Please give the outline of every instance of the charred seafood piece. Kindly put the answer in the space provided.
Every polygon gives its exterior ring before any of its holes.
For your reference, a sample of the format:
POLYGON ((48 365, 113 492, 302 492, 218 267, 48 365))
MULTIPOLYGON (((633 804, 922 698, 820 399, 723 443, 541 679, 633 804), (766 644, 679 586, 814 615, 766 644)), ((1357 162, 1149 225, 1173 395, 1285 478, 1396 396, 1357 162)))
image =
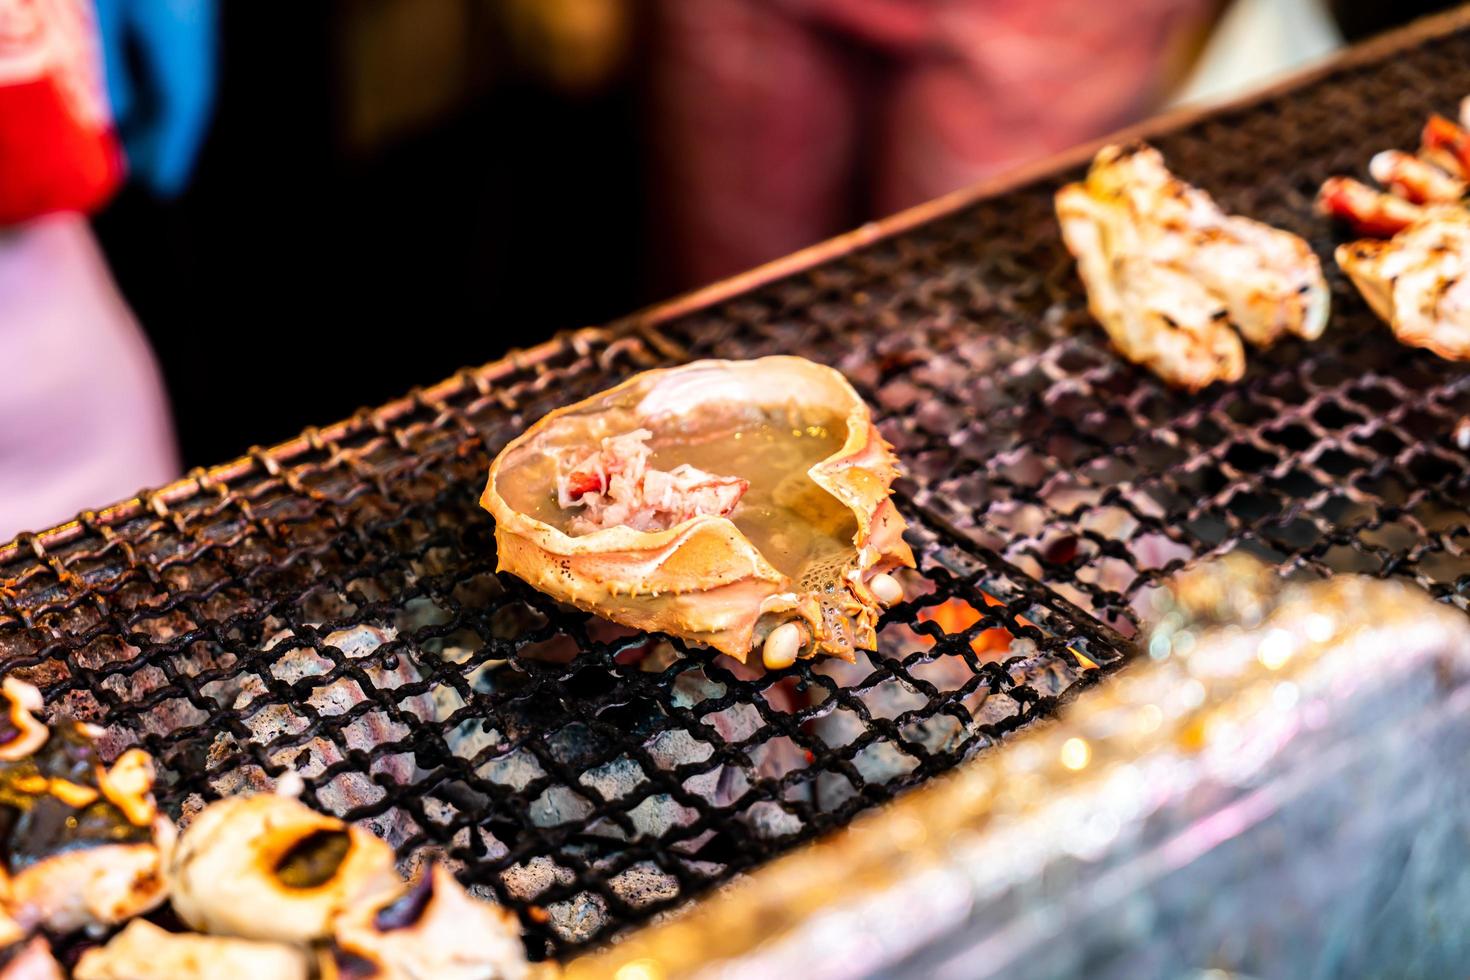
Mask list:
POLYGON ((4 702, 4 716, 0 720, 0 762, 13 762, 31 755, 47 741, 49 731, 45 724, 33 716, 43 708, 42 694, 34 686, 12 677, 5 677, 0 683, 0 696, 4 702))
MULTIPOLYGON (((1376 314, 1389 325, 1401 342, 1429 350, 1446 359, 1470 361, 1470 204, 1465 197, 1470 173, 1470 134, 1463 126, 1434 115, 1424 129, 1418 156, 1391 149, 1378 154, 1370 161, 1370 174, 1389 191, 1385 194, 1350 178, 1334 177, 1324 183, 1317 203, 1324 214, 1345 220, 1363 238, 1337 247, 1336 259, 1376 314)), ((1461 106, 1462 117, 1468 114, 1469 100, 1461 106)))
POLYGON ((30 728, 29 709, 17 712, 18 705, 34 705, 39 699, 8 680, 2 685, 11 707, 9 722, 13 736, 3 747, 34 744, 26 754, 0 760, 0 832, 4 839, 4 902, 11 916, 25 929, 44 928, 57 932, 112 925, 157 906, 167 894, 163 865, 174 838, 173 824, 158 814, 152 797, 153 763, 145 751, 130 748, 109 768, 98 759, 92 728, 67 720, 37 734, 30 728))
POLYGON ((1449 360, 1470 360, 1470 212, 1462 208, 1434 209, 1387 241, 1366 239, 1338 246, 1336 258, 1375 313, 1388 324, 1402 343, 1427 349, 1449 360))
POLYGON ((257 978, 273 980, 306 980, 309 974, 309 959, 304 949, 287 944, 169 932, 145 920, 135 920, 102 947, 89 950, 82 956, 73 973, 75 980, 235 980, 239 978, 257 978))
POLYGON ((186 924, 199 931, 250 939, 304 943, 328 936, 333 917, 358 902, 397 895, 404 887, 395 869, 392 849, 372 835, 284 796, 264 794, 227 798, 203 809, 181 836, 169 867, 173 908, 186 924))
POLYGON ((1327 321, 1329 294, 1318 259, 1302 238, 1247 218, 1225 214, 1208 194, 1172 176, 1156 149, 1143 145, 1105 147, 1096 155, 1085 181, 1063 187, 1055 201, 1065 243, 1078 261, 1079 272, 1087 290, 1090 309, 1123 357, 1146 367, 1171 384, 1195 391, 1217 381, 1237 381, 1244 372, 1245 356, 1241 338, 1264 350, 1288 333, 1310 340, 1321 336, 1327 321))
POLYGON ((408 893, 387 903, 365 903, 337 918, 332 946, 324 957, 322 976, 350 980, 520 980, 529 974, 517 918, 505 908, 473 899, 444 867, 434 864, 408 893))
POLYGON ((799 656, 834 655, 851 661, 856 648, 872 648, 881 607, 902 599, 902 589, 889 572, 914 563, 902 536, 905 524, 889 496, 897 461, 872 422, 867 406, 838 372, 800 358, 777 356, 748 361, 706 361, 643 373, 608 391, 547 415, 505 448, 492 463, 481 504, 494 516, 500 567, 549 595, 628 627, 669 633, 741 659, 759 643, 767 667, 786 667, 799 656))

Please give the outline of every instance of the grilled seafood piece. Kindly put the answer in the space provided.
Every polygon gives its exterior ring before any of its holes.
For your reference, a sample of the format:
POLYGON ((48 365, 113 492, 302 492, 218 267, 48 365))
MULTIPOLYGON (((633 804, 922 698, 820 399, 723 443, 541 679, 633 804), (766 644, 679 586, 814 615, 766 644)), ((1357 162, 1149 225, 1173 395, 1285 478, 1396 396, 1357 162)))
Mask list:
POLYGON ((1207 194, 1171 175, 1157 150, 1141 145, 1104 147, 1096 156, 1085 181, 1063 187, 1055 201, 1065 243, 1076 258, 1092 311, 1123 356, 1148 368, 1170 383, 1195 391, 1217 381, 1237 381, 1244 372, 1245 356, 1241 338, 1265 349, 1287 334, 1315 340, 1325 329, 1330 297, 1316 256, 1301 238, 1247 218, 1225 214, 1207 194))
POLYGON ((30 756, 45 743, 49 734, 46 724, 33 716, 44 707, 40 691, 32 685, 7 676, 0 683, 0 696, 5 700, 5 713, 0 719, 0 762, 11 762, 30 756))
POLYGON ((0 910, 0 980, 63 980, 63 974, 59 965, 52 955, 48 941, 42 936, 28 936, 27 930, 0 910))
POLYGON ((75 980, 235 980, 239 978, 269 978, 273 980, 306 980, 309 974, 307 954, 298 947, 277 943, 169 932, 141 918, 132 922, 104 946, 84 952, 74 971, 75 980))
MULTIPOLYGON (((1324 183, 1317 201, 1322 212, 1346 221, 1365 238, 1338 246, 1335 258, 1377 315, 1389 325, 1402 343, 1427 349, 1449 360, 1470 360, 1470 207, 1465 198, 1470 171, 1470 132, 1448 119, 1433 115, 1424 129, 1418 157, 1392 149, 1377 154, 1370 163, 1370 174, 1390 192, 1385 194, 1350 178, 1334 177, 1324 183)), ((1461 105, 1461 117, 1470 114, 1469 99, 1461 105)))
POLYGON ((200 931, 249 939, 303 943, 327 937, 334 917, 356 903, 397 895, 402 889, 391 848, 372 835, 284 796, 261 794, 220 800, 203 809, 181 836, 168 868, 174 910, 187 925, 200 931))
POLYGON ((27 940, 17 940, 0 951, 0 980, 64 980, 64 974, 52 954, 47 940, 40 935, 27 940))
POLYGON ((905 525, 889 496, 897 462, 858 395, 838 372, 799 358, 778 356, 749 361, 707 361, 643 373, 599 395, 551 413, 503 449, 492 464, 481 504, 495 517, 500 570, 515 574, 549 595, 628 627, 667 633, 709 646, 742 661, 757 643, 767 667, 786 667, 799 656, 834 655, 850 660, 856 648, 872 648, 880 609, 903 596, 889 572, 914 563, 902 536, 905 525))
POLYGON ((0 688, 10 707, 0 737, 9 736, 0 747, 0 830, 4 837, 4 902, 10 916, 24 929, 44 928, 58 932, 112 925, 157 906, 167 894, 163 865, 174 838, 173 824, 158 814, 152 797, 153 767, 149 754, 137 749, 128 750, 109 768, 98 759, 92 728, 69 720, 46 729, 29 714, 40 705, 39 691, 8 677, 0 688))
POLYGON ((1470 360, 1470 211, 1458 207, 1435 210, 1386 241, 1366 239, 1339 246, 1336 259, 1376 314, 1391 326, 1401 343, 1425 348, 1448 360, 1470 360))
POLYGON ((1324 182, 1318 196, 1318 208, 1322 213, 1347 220, 1358 234, 1378 238, 1389 238, 1420 220, 1426 214, 1423 207, 1403 197, 1382 193, 1352 178, 1332 177, 1324 182))
POLYGON ((529 973, 517 918, 505 908, 473 899, 442 865, 432 865, 407 894, 383 904, 364 903, 341 915, 334 924, 332 947, 323 958, 322 977, 340 980, 521 980, 529 973))

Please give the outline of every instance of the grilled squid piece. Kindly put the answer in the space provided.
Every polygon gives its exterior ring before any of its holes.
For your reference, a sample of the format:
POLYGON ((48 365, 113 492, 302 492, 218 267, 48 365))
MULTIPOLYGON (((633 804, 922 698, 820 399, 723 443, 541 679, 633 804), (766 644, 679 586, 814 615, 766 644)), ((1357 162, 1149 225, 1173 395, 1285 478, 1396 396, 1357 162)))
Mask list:
POLYGON ((342 980, 522 980, 529 972, 517 918, 505 908, 473 899, 444 867, 435 864, 406 895, 385 904, 364 904, 342 915, 335 924, 333 944, 322 971, 324 977, 342 980))
POLYGON ((1123 356, 1152 370, 1169 383, 1195 391, 1217 381, 1237 381, 1244 372, 1245 356, 1241 338, 1264 349, 1288 334, 1315 340, 1328 321, 1329 293, 1316 256, 1301 238, 1250 219, 1224 213, 1208 195, 1171 175, 1157 151, 1145 145, 1104 147, 1096 156, 1085 181, 1062 188, 1055 201, 1065 243, 1077 260, 1092 311, 1123 356))
POLYGON ((173 824, 158 813, 151 794, 153 771, 151 758, 138 748, 125 752, 110 769, 98 760, 91 727, 65 721, 50 729, 41 745, 22 758, 0 762, 0 814, 5 842, 5 904, 11 916, 25 929, 44 928, 57 932, 106 927, 148 910, 161 903, 168 889, 163 866, 174 839, 173 824))
MULTIPOLYGON (((145 920, 135 920, 102 947, 89 950, 82 956, 73 973, 75 980, 235 980, 239 978, 257 978, 273 980, 306 980, 309 974, 309 961, 306 953, 298 947, 277 943, 169 932, 145 920)), ((9 980, 7 975, 0 973, 0 980, 9 980)))
MULTIPOLYGON (((1422 347, 1450 360, 1470 360, 1470 210, 1465 199, 1470 172, 1470 132, 1446 118, 1434 115, 1424 129, 1418 157, 1391 149, 1377 154, 1370 163, 1370 174, 1390 192, 1386 194, 1349 178, 1333 177, 1323 184, 1318 205, 1324 213, 1347 221, 1363 239, 1338 246, 1335 258, 1369 304, 1404 344, 1422 347)), ((1461 106, 1462 117, 1470 110, 1469 100, 1461 106)))
POLYGON ((187 925, 204 932, 259 940, 304 943, 328 936, 334 916, 360 902, 395 896, 403 890, 390 847, 374 836, 281 795, 262 794, 224 799, 201 810, 180 839, 169 868, 173 908, 187 925))

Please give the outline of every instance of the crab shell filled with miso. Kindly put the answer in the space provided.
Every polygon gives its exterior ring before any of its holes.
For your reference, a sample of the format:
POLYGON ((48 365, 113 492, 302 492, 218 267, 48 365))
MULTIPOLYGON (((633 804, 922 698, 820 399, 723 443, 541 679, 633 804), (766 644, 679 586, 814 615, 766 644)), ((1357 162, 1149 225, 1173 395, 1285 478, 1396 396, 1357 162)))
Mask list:
POLYGON ((857 648, 872 648, 881 607, 901 599, 902 589, 889 572, 914 563, 903 537, 905 526, 889 495, 897 473, 895 456, 873 424, 866 405, 839 372, 797 357, 776 356, 747 361, 705 361, 643 373, 601 394, 549 414, 508 445, 493 461, 481 503, 495 518, 499 566, 553 597, 629 627, 667 633, 741 659, 759 644, 767 667, 788 666, 797 656, 834 655, 851 661, 857 648))

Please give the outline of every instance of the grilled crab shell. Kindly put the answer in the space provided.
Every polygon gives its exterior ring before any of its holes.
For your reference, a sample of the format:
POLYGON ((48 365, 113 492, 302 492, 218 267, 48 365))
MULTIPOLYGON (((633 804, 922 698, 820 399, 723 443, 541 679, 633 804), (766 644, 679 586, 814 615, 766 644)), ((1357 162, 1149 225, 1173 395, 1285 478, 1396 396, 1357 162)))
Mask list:
POLYGON ((669 634, 706 645, 743 661, 751 648, 780 624, 803 620, 812 640, 804 654, 826 653, 853 660, 855 647, 873 647, 880 604, 866 585, 875 575, 915 564, 902 535, 906 526, 889 496, 897 471, 895 456, 874 426, 867 406, 839 372, 795 356, 773 356, 747 361, 709 360, 642 373, 607 391, 548 414, 502 450, 492 463, 481 504, 495 517, 499 570, 514 574, 550 596, 626 626, 669 634), (811 481, 846 507, 857 521, 850 560, 826 590, 800 589, 769 562, 728 516, 700 515, 661 531, 641 531, 621 525, 573 536, 514 508, 501 496, 500 477, 523 455, 546 452, 565 427, 618 401, 636 398, 635 422, 653 427, 657 418, 675 417, 699 407, 722 404, 783 410, 793 407, 833 412, 847 422, 843 447, 806 471, 811 481))
POLYGON ((180 838, 169 867, 174 911, 192 928, 214 934, 269 941, 305 943, 328 936, 333 918, 355 903, 396 894, 402 890, 391 847, 372 835, 284 796, 261 794, 224 799, 202 810, 180 838), (309 880, 292 880, 281 871, 286 861, 314 843, 328 841, 338 846, 327 859, 319 860, 309 880))

